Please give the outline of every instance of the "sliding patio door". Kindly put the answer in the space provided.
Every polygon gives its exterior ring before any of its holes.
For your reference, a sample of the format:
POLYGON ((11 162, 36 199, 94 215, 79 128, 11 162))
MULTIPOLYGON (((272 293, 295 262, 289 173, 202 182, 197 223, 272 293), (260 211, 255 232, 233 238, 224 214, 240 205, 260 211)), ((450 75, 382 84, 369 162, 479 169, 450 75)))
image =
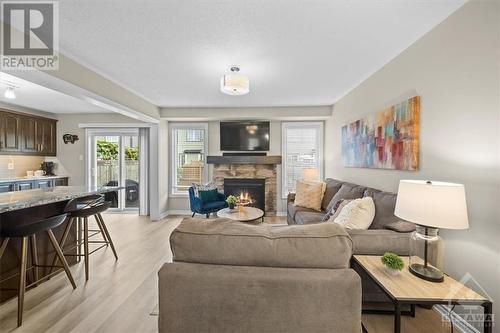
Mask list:
POLYGON ((141 150, 141 137, 138 129, 117 129, 113 130, 97 129, 91 129, 87 130, 89 171, 87 183, 92 186, 121 186, 126 189, 106 194, 106 200, 111 202, 111 209, 119 211, 138 211, 141 203, 141 188, 143 188, 141 171, 145 173, 145 170, 141 170, 141 159, 144 155, 141 150))

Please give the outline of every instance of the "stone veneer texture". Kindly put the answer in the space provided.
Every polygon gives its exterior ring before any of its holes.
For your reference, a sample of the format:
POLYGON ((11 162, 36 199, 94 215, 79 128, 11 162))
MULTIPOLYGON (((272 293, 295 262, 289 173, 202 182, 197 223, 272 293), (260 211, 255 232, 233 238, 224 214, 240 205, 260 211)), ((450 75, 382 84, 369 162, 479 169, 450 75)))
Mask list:
POLYGON ((277 198, 277 174, 276 165, 264 164, 214 164, 213 181, 219 190, 223 192, 224 178, 240 178, 261 179, 265 179, 265 212, 267 216, 276 216, 277 198))

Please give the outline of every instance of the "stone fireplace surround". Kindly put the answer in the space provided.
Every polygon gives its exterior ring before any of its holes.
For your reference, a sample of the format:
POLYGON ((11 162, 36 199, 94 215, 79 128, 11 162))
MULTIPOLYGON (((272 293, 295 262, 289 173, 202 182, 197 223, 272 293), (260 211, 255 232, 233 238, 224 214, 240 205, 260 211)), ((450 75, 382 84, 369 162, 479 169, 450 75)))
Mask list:
POLYGON ((265 212, 266 216, 275 216, 277 209, 277 200, 278 196, 277 189, 277 165, 281 164, 281 156, 255 156, 255 160, 250 156, 240 157, 242 156, 208 156, 207 161, 208 164, 214 164, 213 177, 213 182, 221 192, 223 190, 225 178, 240 178, 261 179, 265 179, 265 212))

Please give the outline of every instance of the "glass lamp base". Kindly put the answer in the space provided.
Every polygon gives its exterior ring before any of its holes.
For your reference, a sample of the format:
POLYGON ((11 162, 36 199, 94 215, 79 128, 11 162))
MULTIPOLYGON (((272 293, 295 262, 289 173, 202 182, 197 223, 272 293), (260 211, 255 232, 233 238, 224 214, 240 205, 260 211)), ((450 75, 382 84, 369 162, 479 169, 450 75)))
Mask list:
POLYGON ((428 281, 435 282, 442 282, 444 279, 444 275, 442 271, 431 266, 426 267, 422 264, 418 264, 414 263, 409 266, 409 270, 410 272, 418 277, 428 281))

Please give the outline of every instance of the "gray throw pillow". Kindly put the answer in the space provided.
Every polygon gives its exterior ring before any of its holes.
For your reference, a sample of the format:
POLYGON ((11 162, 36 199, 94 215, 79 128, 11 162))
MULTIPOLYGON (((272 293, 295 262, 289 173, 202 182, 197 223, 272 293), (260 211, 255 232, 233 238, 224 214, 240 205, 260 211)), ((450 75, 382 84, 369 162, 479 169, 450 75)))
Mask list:
POLYGON ((394 222, 400 221, 400 219, 394 215, 394 213, 397 196, 395 193, 385 192, 369 188, 365 191, 364 196, 369 196, 373 198, 376 208, 375 217, 369 229, 383 229, 388 224, 394 222))
POLYGON ((366 187, 361 186, 359 185, 348 183, 344 183, 333 197, 331 201, 326 210, 327 211, 331 210, 331 209, 339 200, 346 199, 355 199, 362 198, 366 187))
POLYGON ((323 218, 321 222, 325 222, 331 219, 337 217, 340 212, 345 205, 355 199, 348 199, 344 200, 342 199, 338 201, 332 207, 326 214, 323 218))

